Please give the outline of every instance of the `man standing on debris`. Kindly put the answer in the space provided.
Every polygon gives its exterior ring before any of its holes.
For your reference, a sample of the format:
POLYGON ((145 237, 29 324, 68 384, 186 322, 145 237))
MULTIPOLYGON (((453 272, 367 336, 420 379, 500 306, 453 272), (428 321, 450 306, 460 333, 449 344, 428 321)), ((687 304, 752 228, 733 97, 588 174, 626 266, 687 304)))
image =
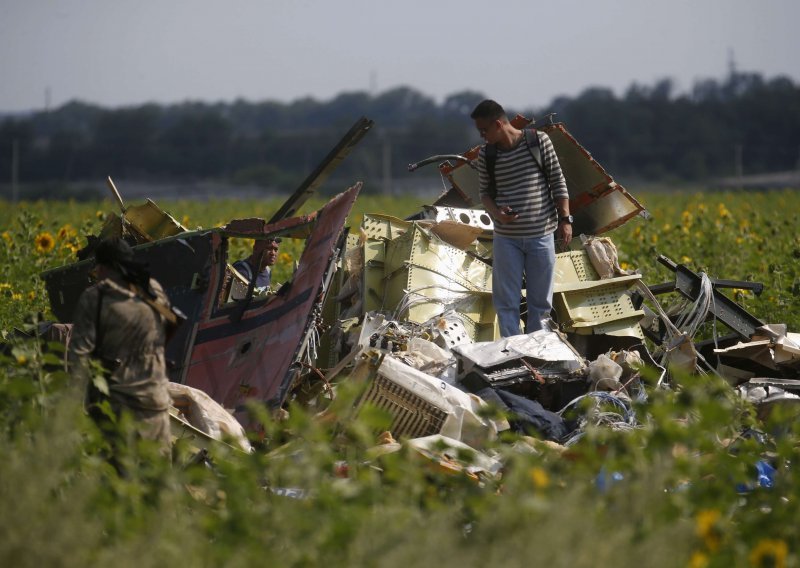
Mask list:
POLYGON ((136 432, 141 438, 156 441, 164 455, 169 455, 171 441, 168 409, 171 403, 165 365, 165 345, 168 328, 177 324, 178 319, 159 283, 150 277, 144 265, 135 261, 131 247, 121 237, 100 241, 95 251, 97 284, 84 291, 79 300, 74 317, 73 333, 68 352, 68 359, 73 373, 87 385, 87 402, 89 413, 110 440, 112 451, 116 452, 117 432, 97 405, 104 400, 108 401, 113 412, 119 417, 125 411, 133 416, 136 432), (98 360, 104 368, 107 389, 92 378, 89 362, 90 357, 98 360))
POLYGON ((270 286, 271 282, 271 268, 277 260, 279 247, 281 240, 280 238, 265 240, 256 240, 251 255, 245 259, 239 260, 232 265, 248 282, 252 281, 254 273, 256 276, 255 288, 265 288, 270 286))
POLYGON ((505 337, 520 334, 520 292, 525 275, 526 287, 528 333, 541 329, 541 319, 549 316, 552 308, 553 276, 555 261, 554 232, 566 246, 572 238, 572 219, 569 208, 569 197, 565 180, 550 138, 543 132, 536 130, 526 132, 513 127, 502 106, 493 100, 484 100, 476 106, 471 116, 479 133, 487 143, 481 148, 477 162, 482 204, 495 221, 493 251, 493 301, 498 317, 501 335, 505 337))

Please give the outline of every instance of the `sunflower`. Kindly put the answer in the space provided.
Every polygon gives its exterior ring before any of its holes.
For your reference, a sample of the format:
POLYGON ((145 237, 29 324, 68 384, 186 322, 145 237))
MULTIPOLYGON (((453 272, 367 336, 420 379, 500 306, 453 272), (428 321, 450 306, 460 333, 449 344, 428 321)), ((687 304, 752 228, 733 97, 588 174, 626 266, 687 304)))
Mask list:
POLYGON ((13 239, 11 235, 8 231, 4 231, 1 236, 2 236, 2 238, 6 243, 9 246, 13 244, 13 239))
POLYGON ((695 551, 689 559, 688 568, 706 568, 709 563, 709 557, 704 553, 699 551, 695 551))
POLYGON ((698 513, 696 519, 696 527, 695 532, 704 542, 707 548, 713 552, 719 549, 721 537, 720 523, 721 515, 720 511, 714 509, 710 510, 703 510, 698 513))
POLYGON ((549 476, 545 470, 539 467, 533 467, 528 471, 529 477, 535 488, 541 490, 546 488, 549 486, 550 482, 549 476))
POLYGON ((57 238, 60 240, 66 240, 76 235, 75 231, 70 224, 66 224, 59 229, 57 233, 57 238))
POLYGON ((48 232, 42 232, 37 235, 34 240, 35 247, 37 252, 41 254, 46 253, 52 251, 55 245, 55 241, 52 235, 48 232))
POLYGON ((782 568, 786 566, 786 560, 788 553, 788 546, 783 540, 771 539, 762 539, 751 552, 749 556, 750 565, 758 567, 764 567, 769 566, 782 568))

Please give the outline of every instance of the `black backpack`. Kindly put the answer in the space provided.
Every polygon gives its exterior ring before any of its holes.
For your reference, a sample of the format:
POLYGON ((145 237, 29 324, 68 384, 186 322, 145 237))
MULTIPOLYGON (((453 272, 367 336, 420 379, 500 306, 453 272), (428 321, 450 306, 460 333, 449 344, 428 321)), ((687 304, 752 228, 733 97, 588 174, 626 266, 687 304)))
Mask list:
MULTIPOLYGON (((544 173, 549 187, 549 178, 547 170, 545 167, 541 150, 539 137, 535 128, 523 129, 526 144, 535 162, 544 173)), ((489 196, 494 200, 497 194, 495 175, 495 168, 497 156, 497 149, 496 145, 487 143, 485 151, 485 162, 489 178, 488 187, 489 196)))

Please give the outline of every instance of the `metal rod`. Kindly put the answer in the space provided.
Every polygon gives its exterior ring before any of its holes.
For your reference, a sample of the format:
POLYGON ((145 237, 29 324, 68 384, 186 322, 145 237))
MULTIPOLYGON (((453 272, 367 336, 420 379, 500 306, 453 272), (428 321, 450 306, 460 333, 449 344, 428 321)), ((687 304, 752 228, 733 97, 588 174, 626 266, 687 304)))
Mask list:
POLYGON ((119 204, 121 211, 123 214, 127 211, 121 196, 114 183, 109 175, 107 178, 107 184, 113 195, 116 199, 119 204))

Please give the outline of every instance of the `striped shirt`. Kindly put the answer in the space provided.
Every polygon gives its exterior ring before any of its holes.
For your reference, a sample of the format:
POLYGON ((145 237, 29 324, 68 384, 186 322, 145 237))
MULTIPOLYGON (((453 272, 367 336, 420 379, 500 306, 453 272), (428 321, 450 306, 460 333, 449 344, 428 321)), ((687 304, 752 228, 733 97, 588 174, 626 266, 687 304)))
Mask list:
MULTIPOLYGON (((518 144, 509 150, 504 150, 498 147, 495 165, 495 176, 497 191, 495 202, 499 208, 508 206, 520 216, 510 223, 503 224, 495 223, 494 232, 499 235, 511 237, 538 237, 553 233, 558 225, 558 215, 556 207, 556 200, 569 198, 566 182, 551 140, 546 133, 537 130, 544 164, 549 171, 550 187, 542 170, 534 160, 523 136, 518 144)), ((485 159, 486 145, 480 150, 477 162, 481 197, 487 196, 489 180, 485 159)))

